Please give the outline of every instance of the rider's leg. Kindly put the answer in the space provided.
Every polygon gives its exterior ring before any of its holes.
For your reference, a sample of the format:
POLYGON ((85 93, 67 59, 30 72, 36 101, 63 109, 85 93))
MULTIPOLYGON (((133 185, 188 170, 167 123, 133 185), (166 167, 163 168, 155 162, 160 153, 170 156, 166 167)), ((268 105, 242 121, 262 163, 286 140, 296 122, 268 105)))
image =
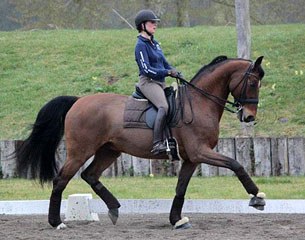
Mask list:
POLYGON ((168 104, 165 96, 164 89, 165 83, 159 83, 149 78, 144 76, 140 76, 140 80, 138 86, 147 99, 158 109, 158 111, 154 126, 153 137, 153 145, 152 154, 158 154, 162 152, 166 151, 167 148, 163 140, 163 133, 166 123, 166 117, 168 110, 168 104))
POLYGON ((164 142, 163 137, 163 132, 165 127, 166 119, 166 113, 164 108, 162 107, 161 106, 158 110, 157 116, 155 120, 153 132, 153 147, 151 152, 156 155, 162 152, 166 151, 167 147, 164 142))

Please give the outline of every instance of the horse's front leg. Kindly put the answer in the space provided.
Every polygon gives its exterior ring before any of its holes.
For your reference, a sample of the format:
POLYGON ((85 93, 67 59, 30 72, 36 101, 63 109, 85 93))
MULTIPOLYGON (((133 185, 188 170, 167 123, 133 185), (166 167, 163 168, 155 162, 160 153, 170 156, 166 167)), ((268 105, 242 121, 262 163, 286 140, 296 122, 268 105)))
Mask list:
POLYGON ((253 207, 259 210, 264 210, 265 202, 265 195, 263 192, 259 192, 258 188, 245 170, 244 167, 239 164, 236 160, 232 159, 231 168, 229 169, 233 170, 236 175, 248 193, 248 194, 253 195, 249 203, 249 206, 253 207))
POLYGON ((192 176, 198 164, 193 163, 188 161, 184 161, 180 170, 179 175, 178 182, 176 188, 176 195, 173 201, 170 213, 170 217, 169 218, 170 222, 173 226, 174 229, 188 228, 192 227, 190 226, 188 218, 184 217, 183 219, 181 216, 182 209, 184 202, 184 198, 190 179, 192 176))
POLYGON ((204 163, 215 166, 227 168, 233 171, 236 175, 244 187, 248 194, 253 195, 250 201, 249 205, 259 210, 263 210, 265 205, 265 194, 259 191, 258 187, 256 185, 245 170, 243 166, 235 160, 231 158, 225 156, 216 152, 211 149, 206 149, 202 151, 202 152, 192 159, 195 162, 199 162, 204 163))

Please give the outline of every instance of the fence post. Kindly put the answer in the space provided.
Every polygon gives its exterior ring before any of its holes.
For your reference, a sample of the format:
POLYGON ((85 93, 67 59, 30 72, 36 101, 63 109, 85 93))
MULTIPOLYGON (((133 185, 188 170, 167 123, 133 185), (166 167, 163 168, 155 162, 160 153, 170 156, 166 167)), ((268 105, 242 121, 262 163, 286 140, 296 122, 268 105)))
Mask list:
MULTIPOLYGON (((217 148, 217 152, 233 159, 235 159, 236 158, 235 153, 235 139, 233 138, 220 138, 218 141, 217 148)), ((233 176, 234 174, 234 172, 232 170, 224 168, 219 168, 219 175, 222 176, 233 176)))
MULTIPOLYGON (((219 168, 215 166, 210 165, 203 163, 201 164, 200 165, 201 176, 206 177, 218 176, 218 172, 219 168)), ((214 151, 217 151, 217 145, 214 149, 214 151)))
POLYGON ((254 172, 255 176, 271 176, 272 170, 271 172, 272 167, 271 162, 271 142, 270 138, 258 137, 260 138, 254 138, 253 141, 254 158, 255 162, 254 167, 254 172))
POLYGON ((276 138, 271 138, 271 150, 272 174, 273 176, 277 176, 288 175, 289 171, 288 158, 288 147, 287 138, 285 137, 280 137, 276 138))
POLYGON ((0 162, 3 178, 8 178, 15 177, 16 175, 16 161, 13 155, 15 151, 16 147, 16 141, 11 140, 7 140, 5 141, 1 141, 0 144, 0 162))
POLYGON ((120 159, 120 165, 118 165, 118 170, 119 168, 118 172, 120 173, 121 172, 123 176, 132 176, 133 174, 132 164, 132 160, 131 155, 125 154, 127 153, 122 153, 122 155, 120 157, 121 161, 120 159))
POLYGON ((253 170, 254 164, 254 160, 253 143, 252 138, 248 137, 238 137, 236 138, 235 139, 236 159, 240 164, 244 167, 248 174, 253 175, 254 175, 254 168, 253 170))
POLYGON ((134 172, 134 176, 145 176, 149 175, 150 171, 150 168, 149 159, 145 159, 136 157, 132 157, 133 168, 134 172))
POLYGON ((305 161, 304 138, 300 137, 295 137, 293 138, 288 138, 288 146, 289 166, 289 174, 293 176, 304 176, 305 174, 305 161))

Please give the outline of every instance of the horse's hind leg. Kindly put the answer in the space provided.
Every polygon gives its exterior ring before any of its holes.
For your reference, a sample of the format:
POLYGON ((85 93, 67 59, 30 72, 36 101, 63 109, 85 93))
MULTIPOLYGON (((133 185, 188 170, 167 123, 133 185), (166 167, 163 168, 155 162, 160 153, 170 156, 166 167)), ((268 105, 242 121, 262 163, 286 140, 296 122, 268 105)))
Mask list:
POLYGON ((60 209, 62 197, 62 193, 71 179, 84 163, 89 157, 90 156, 82 156, 78 155, 78 154, 72 157, 71 158, 72 155, 68 153, 68 155, 66 161, 64 165, 57 176, 54 178, 53 183, 53 188, 50 199, 49 208, 48 220, 51 226, 58 228, 56 229, 66 228, 66 225, 62 223, 60 216, 60 209))
POLYGON ((116 198, 112 194, 99 180, 100 177, 103 171, 107 168, 119 157, 121 153, 111 150, 105 146, 103 146, 97 151, 93 160, 91 164, 86 168, 84 172, 82 172, 81 176, 92 188, 97 195, 104 201, 107 206, 109 210, 108 215, 115 225, 118 218, 118 209, 120 206, 120 204, 116 198))

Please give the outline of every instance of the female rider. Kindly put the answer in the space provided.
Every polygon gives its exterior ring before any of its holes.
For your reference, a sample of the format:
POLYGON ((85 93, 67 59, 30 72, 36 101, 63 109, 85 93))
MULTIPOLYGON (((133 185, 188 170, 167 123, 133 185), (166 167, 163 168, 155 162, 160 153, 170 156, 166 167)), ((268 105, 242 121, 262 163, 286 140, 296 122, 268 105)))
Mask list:
POLYGON ((135 23, 136 27, 139 33, 135 49, 135 57, 139 70, 139 81, 138 86, 143 94, 158 110, 156 119, 154 124, 153 137, 153 147, 151 152, 155 155, 166 151, 167 147, 163 139, 163 131, 165 127, 166 117, 168 110, 168 104, 165 96, 164 89, 166 85, 165 82, 165 77, 169 76, 174 77, 178 76, 177 72, 167 61, 158 42, 154 38, 154 34, 157 28, 157 23, 161 20, 150 10, 141 10, 136 14, 135 23))

